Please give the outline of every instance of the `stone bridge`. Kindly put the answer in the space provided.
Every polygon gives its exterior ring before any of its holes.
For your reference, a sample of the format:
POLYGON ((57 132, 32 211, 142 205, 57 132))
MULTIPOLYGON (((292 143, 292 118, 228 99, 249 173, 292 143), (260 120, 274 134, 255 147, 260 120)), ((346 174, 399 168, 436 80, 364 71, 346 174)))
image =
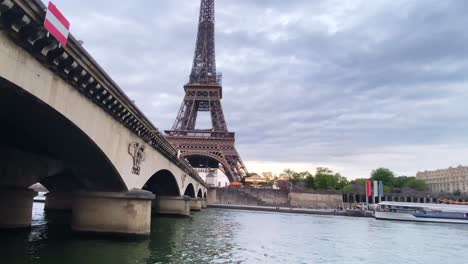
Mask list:
POLYGON ((72 35, 66 47, 62 47, 43 27, 46 9, 40 0, 0 0, 0 209, 2 213, 0 228, 26 227, 30 225, 33 192, 27 188, 38 181, 49 190, 45 207, 49 210, 58 209, 72 210, 72 228, 77 231, 114 233, 149 234, 152 203, 154 212, 189 215, 191 210, 199 210, 206 203, 207 185, 167 141, 162 134, 145 116, 93 59, 72 35))

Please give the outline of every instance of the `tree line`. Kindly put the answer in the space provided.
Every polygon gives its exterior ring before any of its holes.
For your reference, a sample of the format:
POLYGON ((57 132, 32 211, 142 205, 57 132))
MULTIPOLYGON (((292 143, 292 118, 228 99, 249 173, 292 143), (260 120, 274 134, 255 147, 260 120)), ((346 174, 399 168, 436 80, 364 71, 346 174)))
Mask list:
MULTIPOLYGON (((284 170, 284 173, 289 177, 289 181, 294 185, 317 190, 340 190, 344 192, 365 192, 366 180, 377 181, 382 181, 384 185, 384 193, 395 192, 399 192, 402 190, 407 189, 415 191, 427 191, 428 188, 425 182, 414 177, 409 177, 403 176, 397 177, 394 172, 386 168, 380 168, 373 170, 369 178, 360 178, 350 181, 344 176, 339 173, 335 173, 331 169, 324 167, 318 167, 314 175, 308 171, 300 172, 296 172, 290 169, 284 170)), ((270 181, 267 185, 272 186, 275 181, 270 181)))
POLYGON ((284 170, 284 174, 285 174, 289 177, 289 181, 295 185, 304 185, 306 188, 320 190, 342 190, 345 186, 349 184, 347 178, 338 173, 333 172, 330 168, 320 167, 316 169, 315 175, 307 171, 301 172, 296 172, 292 170, 288 169, 284 170))

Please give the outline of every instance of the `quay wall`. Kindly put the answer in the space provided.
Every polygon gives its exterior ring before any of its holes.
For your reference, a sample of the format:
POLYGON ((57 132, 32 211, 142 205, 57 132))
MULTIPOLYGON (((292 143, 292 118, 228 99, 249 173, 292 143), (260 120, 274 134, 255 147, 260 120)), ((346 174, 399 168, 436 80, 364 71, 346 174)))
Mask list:
POLYGON ((239 191, 244 193, 250 196, 252 196, 260 200, 260 205, 267 206, 289 206, 289 200, 288 191, 269 189, 239 189, 239 191))
POLYGON ((232 188, 218 188, 216 191, 216 199, 215 204, 257 206, 272 206, 300 208, 315 209, 334 209, 343 207, 343 200, 341 194, 315 193, 308 193, 290 192, 281 190, 265 189, 254 189, 232 188))
POLYGON ((339 208, 343 207, 343 199, 341 194, 332 194, 310 193, 305 193, 291 192, 289 195, 291 207, 297 208, 320 209, 335 208, 339 208))
POLYGON ((220 188, 216 190, 216 199, 215 204, 238 205, 243 205, 256 206, 260 205, 260 200, 248 194, 239 191, 239 189, 235 188, 220 188))

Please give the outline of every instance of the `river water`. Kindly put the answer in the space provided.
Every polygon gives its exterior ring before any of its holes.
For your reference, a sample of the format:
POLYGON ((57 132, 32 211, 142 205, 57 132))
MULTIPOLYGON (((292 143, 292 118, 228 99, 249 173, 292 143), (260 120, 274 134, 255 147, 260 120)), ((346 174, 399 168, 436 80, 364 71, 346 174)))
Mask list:
POLYGON ((190 218, 153 218, 151 238, 147 239, 137 239, 109 238, 82 236, 72 233, 68 226, 69 215, 44 213, 42 204, 34 204, 33 227, 29 231, 0 232, 0 264, 28 263, 39 264, 113 264, 142 263, 146 264, 165 263, 323 263, 394 263, 429 264, 433 263, 456 264, 468 264, 468 225, 440 224, 383 221, 366 218, 353 218, 330 216, 318 216, 215 209, 210 209, 195 214, 190 218))

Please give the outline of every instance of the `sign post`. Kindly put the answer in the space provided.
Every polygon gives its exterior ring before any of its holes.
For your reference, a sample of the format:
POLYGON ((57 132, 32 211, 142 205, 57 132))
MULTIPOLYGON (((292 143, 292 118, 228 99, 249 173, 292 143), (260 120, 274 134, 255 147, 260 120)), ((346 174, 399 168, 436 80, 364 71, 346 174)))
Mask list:
POLYGON ((58 40, 60 44, 64 47, 67 45, 68 38, 70 25, 69 21, 65 18, 52 2, 49 2, 47 10, 46 17, 44 21, 44 26, 47 31, 58 40))

